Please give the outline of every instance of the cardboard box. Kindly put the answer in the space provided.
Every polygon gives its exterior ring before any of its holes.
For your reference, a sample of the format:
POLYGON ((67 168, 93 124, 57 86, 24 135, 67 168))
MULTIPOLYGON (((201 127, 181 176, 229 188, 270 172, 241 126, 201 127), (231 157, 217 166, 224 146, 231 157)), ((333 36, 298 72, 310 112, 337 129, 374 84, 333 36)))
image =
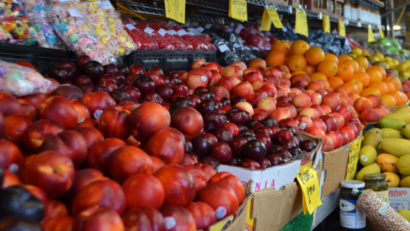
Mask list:
POLYGON ((222 165, 218 166, 217 172, 228 172, 238 177, 242 182, 246 183, 252 181, 251 188, 253 192, 268 188, 273 188, 278 191, 284 186, 294 181, 301 165, 310 161, 317 155, 317 153, 321 148, 323 142, 323 138, 316 137, 309 134, 301 131, 297 131, 304 139, 308 139, 313 140, 318 144, 316 148, 311 152, 305 155, 301 155, 300 159, 294 160, 288 162, 277 166, 273 166, 265 169, 259 170, 252 170, 241 167, 236 166, 222 165))
POLYGON ((358 134, 360 135, 353 141, 339 148, 329 152, 323 152, 323 160, 324 182, 323 182, 321 198, 323 198, 339 189, 341 181, 345 180, 346 175, 349 156, 349 152, 354 141, 355 141, 361 138, 362 134, 358 134))
POLYGON ((397 188, 390 188, 388 189, 389 193, 389 197, 390 205, 392 208, 396 210, 401 209, 406 209, 410 210, 410 188, 403 188, 399 187, 397 188))

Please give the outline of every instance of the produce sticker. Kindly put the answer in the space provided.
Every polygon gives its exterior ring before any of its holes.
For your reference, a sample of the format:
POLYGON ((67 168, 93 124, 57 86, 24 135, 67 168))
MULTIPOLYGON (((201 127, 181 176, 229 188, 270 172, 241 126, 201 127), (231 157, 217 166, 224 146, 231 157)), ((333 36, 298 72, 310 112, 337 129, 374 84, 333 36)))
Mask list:
POLYGON ((169 18, 170 18, 182 24, 185 24, 185 14, 186 0, 165 0, 165 5, 166 17, 169 18))
POLYGON ((360 138, 355 141, 354 141, 351 148, 349 152, 349 159, 347 168, 347 172, 345 180, 353 180, 356 174, 359 157, 360 155, 361 143, 363 139, 363 137, 360 138))
POLYGON ((261 27, 260 27, 262 31, 270 31, 271 25, 272 22, 276 29, 282 29, 283 27, 283 25, 278 14, 276 9, 272 8, 265 8, 265 11, 264 9, 261 25, 261 27))
POLYGON ((301 166, 299 171, 297 175, 297 179, 302 189, 303 195, 303 201, 304 213, 305 215, 308 211, 310 215, 311 214, 315 211, 314 210, 322 204, 320 197, 320 189, 319 180, 317 174, 317 172, 313 169, 312 169, 310 165, 304 165, 302 166, 301 166))
POLYGON ((247 13, 247 4, 246 0, 230 0, 229 3, 229 17, 236 19, 242 22, 246 21, 248 20, 247 13))

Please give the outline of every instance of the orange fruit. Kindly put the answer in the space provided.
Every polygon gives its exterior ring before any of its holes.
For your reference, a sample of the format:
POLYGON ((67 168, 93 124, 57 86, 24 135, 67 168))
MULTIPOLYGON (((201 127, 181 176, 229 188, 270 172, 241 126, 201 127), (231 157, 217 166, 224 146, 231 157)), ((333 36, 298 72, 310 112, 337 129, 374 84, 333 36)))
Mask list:
POLYGON ((360 94, 360 96, 364 97, 368 97, 366 96, 373 94, 380 97, 381 95, 379 90, 375 88, 365 88, 365 90, 364 88, 360 94))
POLYGON ((346 63, 347 65, 351 65, 353 67, 354 71, 354 72, 358 72, 359 70, 359 64, 354 60, 347 60, 341 63, 346 63))
POLYGON ((303 71, 294 71, 293 73, 292 71, 291 77, 292 77, 296 75, 303 74, 307 74, 303 71))
POLYGON ((363 85, 360 81, 356 79, 353 79, 347 82, 355 84, 358 90, 357 93, 360 94, 360 93, 363 89, 363 85))
POLYGON ((384 84, 386 83, 380 82, 370 82, 370 85, 369 83, 368 87, 373 88, 375 88, 379 90, 381 95, 386 94, 388 91, 388 89, 386 85, 384 84))
POLYGON ((372 70, 368 70, 366 73, 369 75, 370 79, 370 82, 381 82, 382 80, 382 74, 378 71, 374 69, 370 69, 372 70))
POLYGON ((331 60, 335 62, 335 63, 339 63, 339 61, 336 55, 335 55, 331 53, 325 53, 324 61, 325 60, 331 60))
POLYGON ((358 89, 356 85, 352 83, 347 82, 338 87, 344 90, 347 94, 356 93, 358 92, 358 89))
POLYGON ((409 91, 407 92, 406 93, 407 97, 410 98, 410 91, 409 91))
POLYGON ((292 77, 291 76, 290 82, 291 80, 291 84, 295 84, 297 82, 301 80, 307 80, 308 82, 312 82, 311 81, 308 76, 307 76, 304 74, 299 74, 301 75, 296 75, 292 77))
POLYGON ((383 81, 387 87, 388 88, 388 92, 391 91, 395 91, 396 90, 394 84, 390 82, 384 81, 383 81))
POLYGON ((290 45, 289 55, 294 55, 296 54, 303 55, 309 50, 310 46, 308 43, 303 40, 298 40, 294 42, 293 42, 291 46, 290 45))
POLYGON ((340 65, 339 66, 337 76, 341 78, 344 82, 346 82, 352 79, 354 75, 354 70, 352 66, 346 64, 342 64, 340 65))
POLYGON ((395 88, 396 91, 401 91, 402 89, 402 85, 400 79, 390 76, 392 77, 387 77, 385 80, 385 82, 389 82, 393 84, 395 88))
POLYGON ((304 56, 299 54, 295 54, 291 56, 288 61, 288 65, 289 69, 293 72, 294 71, 301 71, 305 68, 306 64, 306 60, 304 56))
POLYGON ((339 77, 332 77, 328 79, 329 84, 330 88, 334 89, 333 90, 337 88, 343 84, 344 83, 342 79, 339 77))
POLYGON ((392 91, 385 94, 390 95, 394 97, 396 101, 396 105, 401 105, 405 103, 406 102, 401 102, 403 101, 402 98, 401 94, 397 91, 392 91))
POLYGON ((306 66, 303 71, 308 75, 310 75, 314 73, 315 73, 316 68, 309 65, 306 65, 306 66))
POLYGON ((360 98, 360 95, 356 93, 352 93, 348 94, 348 96, 353 102, 357 99, 360 98))
POLYGON ((289 51, 290 47, 287 41, 280 40, 276 40, 272 45, 271 47, 271 51, 276 51, 280 52, 284 54, 284 56, 288 56, 287 55, 289 51))
POLYGON ((369 64, 367 58, 364 57, 364 56, 360 56, 354 59, 354 60, 358 62, 359 66, 365 68, 363 69, 367 70, 369 64))
POLYGON ((367 69, 369 70, 374 69, 379 71, 382 75, 382 77, 383 81, 386 77, 386 71, 381 67, 376 65, 374 66, 373 66, 367 69))
POLYGON ((321 79, 317 81, 321 82, 324 86, 324 89, 327 90, 330 88, 328 81, 329 80, 323 80, 321 79))
POLYGON ((397 106, 395 105, 397 104, 395 98, 393 96, 386 94, 385 95, 381 95, 380 98, 380 102, 384 104, 389 107, 397 106))
POLYGON ((403 92, 402 91, 398 91, 398 92, 401 96, 402 100, 402 104, 400 105, 402 105, 406 104, 409 100, 407 95, 403 92))
POLYGON ((338 56, 339 63, 342 63, 347 60, 352 60, 352 56, 351 58, 350 56, 346 54, 341 54, 343 55, 338 56))
POLYGON ((308 64, 311 66, 315 66, 319 64, 320 62, 324 60, 325 56, 325 54, 323 50, 319 47, 312 47, 304 54, 308 64))
POLYGON ((359 70, 356 72, 366 72, 366 70, 362 67, 359 66, 359 70))
POLYGON ((285 55, 282 53, 278 51, 270 51, 266 58, 266 62, 268 67, 276 67, 280 65, 284 64, 285 60, 285 55))
POLYGON ((316 72, 316 73, 313 74, 309 76, 311 81, 317 81, 321 79, 322 80, 327 80, 327 78, 324 74, 316 72))
POLYGON ((317 67, 317 72, 319 72, 323 74, 327 77, 331 77, 335 76, 338 72, 338 67, 336 63, 334 61, 330 60, 325 60, 321 62, 320 62, 317 67))
POLYGON ((368 86, 370 82, 370 78, 368 74, 365 72, 356 72, 355 74, 354 72, 353 79, 358 79, 363 85, 363 87, 367 87, 368 86))

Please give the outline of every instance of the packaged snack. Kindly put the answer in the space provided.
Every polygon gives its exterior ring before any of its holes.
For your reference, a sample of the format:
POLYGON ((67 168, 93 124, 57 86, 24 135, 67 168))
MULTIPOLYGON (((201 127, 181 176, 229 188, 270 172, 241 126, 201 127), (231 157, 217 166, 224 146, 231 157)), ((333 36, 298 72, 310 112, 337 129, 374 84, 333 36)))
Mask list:
POLYGON ((57 85, 43 77, 42 75, 30 68, 7 62, 0 60, 0 91, 6 92, 14 95, 18 97, 36 93, 46 93, 52 91, 57 88, 57 85))
POLYGON ((34 28, 42 41, 41 46, 46 48, 61 49, 66 49, 64 44, 60 38, 56 34, 53 30, 52 26, 48 23, 47 18, 47 4, 45 0, 20 0, 20 4, 22 5, 27 17, 31 22, 34 28))
POLYGON ((137 50, 152 50, 157 49, 159 48, 158 44, 155 39, 145 33, 141 31, 131 24, 126 24, 125 23, 124 28, 128 34, 132 39, 137 48, 137 50))
POLYGON ((187 47, 183 40, 175 33, 175 35, 171 35, 171 34, 167 32, 167 30, 158 25, 151 25, 150 27, 156 31, 156 32, 162 36, 174 46, 176 50, 187 50, 187 47))
POLYGON ((9 43, 15 43, 16 41, 11 37, 10 33, 6 30, 2 24, 0 24, 0 41, 5 41, 9 43))
POLYGON ((167 50, 176 50, 175 46, 173 45, 165 38, 153 29, 149 27, 146 23, 142 22, 138 22, 140 23, 136 23, 135 27, 140 30, 149 35, 156 40, 158 44, 160 49, 167 50))
POLYGON ((60 1, 50 5, 47 11, 47 16, 50 23, 60 38, 64 41, 68 48, 79 55, 88 55, 91 59, 99 62, 104 65, 117 62, 114 55, 110 53, 105 44, 101 42, 96 34, 88 25, 80 7, 72 1, 60 1))

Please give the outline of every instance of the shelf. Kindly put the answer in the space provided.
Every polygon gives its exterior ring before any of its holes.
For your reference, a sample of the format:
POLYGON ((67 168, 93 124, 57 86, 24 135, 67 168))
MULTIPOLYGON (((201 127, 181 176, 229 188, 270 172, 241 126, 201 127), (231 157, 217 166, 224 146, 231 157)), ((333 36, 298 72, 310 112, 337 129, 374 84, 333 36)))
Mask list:
POLYGON ((380 7, 384 7, 384 4, 374 0, 364 0, 367 2, 376 6, 380 7))

